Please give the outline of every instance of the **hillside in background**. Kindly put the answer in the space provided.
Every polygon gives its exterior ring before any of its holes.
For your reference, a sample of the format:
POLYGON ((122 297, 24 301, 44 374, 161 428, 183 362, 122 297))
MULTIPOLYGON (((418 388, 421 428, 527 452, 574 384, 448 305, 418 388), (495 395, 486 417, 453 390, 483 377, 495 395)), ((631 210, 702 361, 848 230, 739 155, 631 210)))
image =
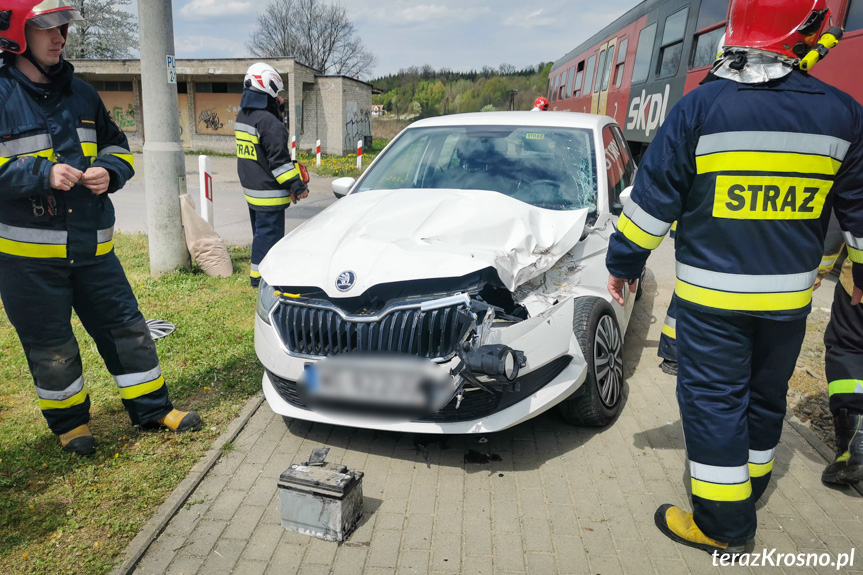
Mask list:
POLYGON ((397 74, 385 76, 371 81, 374 87, 383 90, 383 94, 373 96, 373 104, 383 105, 389 118, 419 118, 454 113, 513 109, 518 110, 532 109, 535 97, 546 94, 548 77, 553 61, 517 71, 514 66, 503 64, 497 69, 486 67, 477 72, 456 72, 446 69, 436 70, 428 65, 400 70, 397 74))

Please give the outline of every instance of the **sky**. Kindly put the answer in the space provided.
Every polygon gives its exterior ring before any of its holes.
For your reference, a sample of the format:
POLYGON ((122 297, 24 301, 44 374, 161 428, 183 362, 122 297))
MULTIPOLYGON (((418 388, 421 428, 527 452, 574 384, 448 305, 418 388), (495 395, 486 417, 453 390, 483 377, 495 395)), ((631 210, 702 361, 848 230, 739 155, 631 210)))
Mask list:
MULTIPOLYGON (((537 2, 506 0, 487 1, 469 0, 341 0, 361 38, 379 60, 368 78, 399 72, 403 68, 428 64, 436 68, 446 67, 457 71, 478 70, 487 65, 496 68, 503 62, 521 68, 558 59, 637 4, 641 0, 548 0, 537 2)), ((254 30, 257 16, 266 7, 266 0, 172 0, 177 58, 250 57, 246 43, 254 30)))

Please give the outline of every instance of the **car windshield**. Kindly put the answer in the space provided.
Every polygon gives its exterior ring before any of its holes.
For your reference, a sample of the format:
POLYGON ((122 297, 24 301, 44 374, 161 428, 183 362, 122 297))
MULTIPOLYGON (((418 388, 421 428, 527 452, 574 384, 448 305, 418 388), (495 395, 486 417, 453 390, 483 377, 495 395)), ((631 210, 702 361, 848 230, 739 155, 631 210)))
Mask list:
POLYGON ((587 209, 595 213, 597 202, 597 179, 593 132, 587 129, 521 126, 446 126, 407 129, 364 175, 355 192, 385 189, 454 189, 495 191, 540 208, 559 210, 587 209))

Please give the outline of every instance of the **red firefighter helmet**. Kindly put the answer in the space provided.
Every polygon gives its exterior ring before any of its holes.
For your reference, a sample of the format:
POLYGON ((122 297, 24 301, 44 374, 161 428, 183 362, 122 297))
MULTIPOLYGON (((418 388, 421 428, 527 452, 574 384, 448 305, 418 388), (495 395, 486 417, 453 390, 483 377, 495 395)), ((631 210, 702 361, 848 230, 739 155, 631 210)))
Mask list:
POLYGON ((549 108, 549 102, 547 98, 541 96, 536 98, 534 105, 534 107, 544 111, 547 111, 549 108))
POLYGON ((68 0, 0 0, 0 50, 17 54, 24 53, 27 49, 25 31, 25 26, 29 25, 38 29, 45 30, 65 26, 75 21, 84 21, 79 12, 68 0))
POLYGON ((772 52, 795 59, 804 57, 816 43, 824 30, 830 25, 830 13, 825 0, 732 0, 725 44, 727 47, 750 48, 772 52))

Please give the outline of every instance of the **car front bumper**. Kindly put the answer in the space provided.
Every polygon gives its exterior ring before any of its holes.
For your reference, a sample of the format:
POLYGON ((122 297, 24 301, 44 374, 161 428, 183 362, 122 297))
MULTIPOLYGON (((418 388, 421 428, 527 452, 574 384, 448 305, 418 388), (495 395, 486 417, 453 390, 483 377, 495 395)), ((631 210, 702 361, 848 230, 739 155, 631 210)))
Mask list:
MULTIPOLYGON (((545 412, 572 395, 585 382, 587 365, 572 329, 573 299, 554 306, 543 314, 493 333, 489 343, 501 343, 523 351, 529 363, 518 380, 522 383, 521 398, 517 392, 506 392, 486 406, 477 406, 466 398, 460 409, 454 409, 454 401, 438 412, 420 420, 401 420, 354 412, 325 413, 306 408, 295 394, 295 383, 302 375, 307 360, 292 356, 284 347, 272 327, 256 316, 255 343, 257 355, 266 369, 261 382, 265 397, 275 413, 287 417, 328 424, 371 429, 428 434, 465 434, 486 433, 504 430, 545 412)), ((477 395, 476 399, 479 403, 490 395, 477 395)), ((487 392, 477 391, 471 393, 482 394, 487 392)))

